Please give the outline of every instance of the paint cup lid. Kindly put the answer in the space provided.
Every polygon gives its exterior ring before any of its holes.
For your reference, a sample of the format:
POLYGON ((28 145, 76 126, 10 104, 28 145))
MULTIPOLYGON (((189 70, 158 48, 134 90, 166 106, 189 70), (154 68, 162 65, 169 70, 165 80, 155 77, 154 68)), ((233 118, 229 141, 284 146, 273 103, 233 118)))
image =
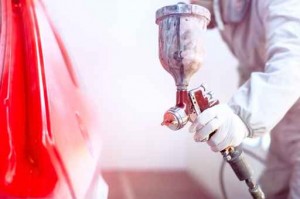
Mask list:
POLYGON ((194 4, 188 4, 180 2, 174 5, 166 6, 161 8, 156 11, 156 24, 157 24, 163 19, 168 16, 173 15, 193 15, 196 17, 206 18, 209 22, 211 18, 211 15, 208 9, 205 8, 205 7, 194 4))

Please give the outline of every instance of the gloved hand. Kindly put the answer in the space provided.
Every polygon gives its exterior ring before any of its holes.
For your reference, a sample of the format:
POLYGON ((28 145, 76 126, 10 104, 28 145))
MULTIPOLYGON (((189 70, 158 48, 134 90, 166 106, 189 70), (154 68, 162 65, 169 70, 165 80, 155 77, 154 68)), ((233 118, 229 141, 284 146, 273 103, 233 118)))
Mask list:
POLYGON ((221 151, 226 148, 230 146, 236 146, 240 145, 243 140, 248 136, 249 132, 248 128, 238 115, 235 114, 230 107, 226 104, 218 104, 204 111, 199 115, 195 121, 190 127, 190 132, 195 133, 194 138, 196 142, 205 141, 205 139, 209 137, 209 135, 215 132, 210 138, 207 142, 210 146, 212 150, 216 152, 221 151))

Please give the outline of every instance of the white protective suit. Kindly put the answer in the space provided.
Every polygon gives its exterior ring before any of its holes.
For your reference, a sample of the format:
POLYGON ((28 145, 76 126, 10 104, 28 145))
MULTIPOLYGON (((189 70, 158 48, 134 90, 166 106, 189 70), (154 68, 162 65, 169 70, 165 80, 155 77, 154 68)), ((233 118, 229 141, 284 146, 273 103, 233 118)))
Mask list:
POLYGON ((238 60, 240 64, 239 71, 241 78, 241 86, 231 99, 229 104, 248 126, 250 130, 250 136, 258 136, 263 134, 272 130, 271 135, 271 143, 266 170, 261 178, 262 188, 268 199, 300 199, 300 100, 298 100, 300 95, 300 0, 252 0, 246 13, 241 22, 225 24, 224 29, 221 33, 222 37, 238 60))

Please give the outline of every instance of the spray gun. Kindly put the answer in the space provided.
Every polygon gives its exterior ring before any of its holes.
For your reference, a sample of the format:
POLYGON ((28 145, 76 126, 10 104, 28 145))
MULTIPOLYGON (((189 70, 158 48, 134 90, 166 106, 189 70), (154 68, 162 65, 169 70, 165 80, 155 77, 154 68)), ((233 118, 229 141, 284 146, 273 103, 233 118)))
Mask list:
MULTIPOLYGON (((195 89, 188 91, 188 86, 191 76, 198 71, 202 63, 203 48, 202 41, 202 34, 206 31, 208 23, 210 22, 210 12, 205 8, 201 6, 182 3, 163 7, 156 12, 156 22, 159 26, 159 55, 160 61, 165 70, 173 76, 177 87, 176 100, 176 105, 168 110, 164 115, 164 119, 162 124, 168 127, 172 130, 178 130, 184 127, 189 121, 193 122, 199 114, 205 110, 219 103, 219 101, 213 97, 212 93, 208 91, 204 85, 202 85, 195 89)), ((262 191, 253 178, 253 171, 245 160, 243 155, 242 146, 236 147, 229 147, 221 151, 222 156, 230 165, 240 181, 245 181, 248 187, 250 193, 254 199, 264 199, 265 197, 262 191)), ((209 140, 211 134, 204 140, 209 140)))

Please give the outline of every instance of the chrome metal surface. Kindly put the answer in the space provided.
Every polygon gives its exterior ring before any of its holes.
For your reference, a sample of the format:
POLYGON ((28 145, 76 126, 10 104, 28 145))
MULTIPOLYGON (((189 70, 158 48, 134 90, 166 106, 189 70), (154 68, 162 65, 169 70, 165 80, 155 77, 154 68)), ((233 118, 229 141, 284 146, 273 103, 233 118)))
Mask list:
POLYGON ((164 117, 164 121, 162 124, 167 126, 168 127, 172 130, 178 130, 184 127, 187 122, 188 122, 189 118, 187 114, 186 114, 184 109, 179 107, 172 107, 165 113, 164 117))
POLYGON ((176 83, 177 89, 182 90, 187 89, 191 77, 201 66, 203 62, 203 56, 204 52, 202 38, 203 40, 203 34, 206 30, 210 19, 210 14, 207 9, 198 5, 194 5, 182 3, 177 3, 179 4, 163 7, 156 12, 156 22, 159 26, 159 55, 160 61, 165 70, 172 75, 176 83))

